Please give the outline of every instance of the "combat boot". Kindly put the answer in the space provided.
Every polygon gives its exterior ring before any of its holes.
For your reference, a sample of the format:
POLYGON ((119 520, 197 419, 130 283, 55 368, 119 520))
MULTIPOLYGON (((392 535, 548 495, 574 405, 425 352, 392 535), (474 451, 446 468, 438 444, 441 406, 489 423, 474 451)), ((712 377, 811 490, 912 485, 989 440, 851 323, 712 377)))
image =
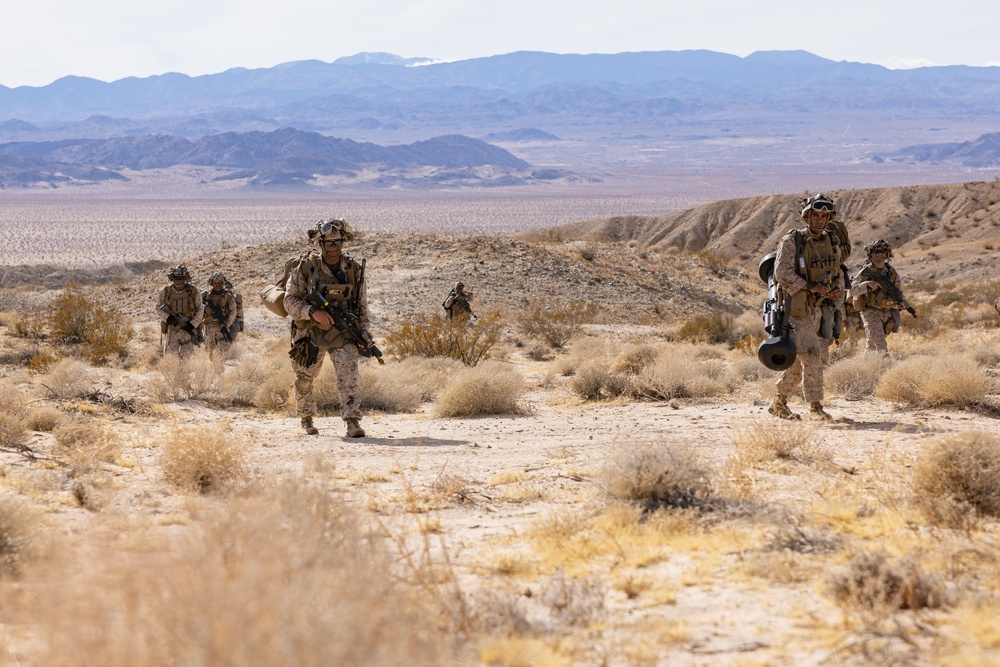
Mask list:
POLYGON ((810 409, 810 419, 830 422, 835 421, 833 417, 823 409, 821 402, 812 402, 810 409))
POLYGON ((365 437, 366 433, 361 427, 358 419, 354 418, 345 418, 346 426, 346 436, 354 438, 365 437))
POLYGON ((314 426, 313 422, 312 417, 302 417, 301 420, 301 426, 305 431, 309 435, 316 435, 319 433, 318 429, 314 426))
POLYGON ((779 393, 772 401, 768 409, 769 413, 779 418, 791 420, 799 420, 800 416, 792 412, 787 405, 787 397, 779 393))

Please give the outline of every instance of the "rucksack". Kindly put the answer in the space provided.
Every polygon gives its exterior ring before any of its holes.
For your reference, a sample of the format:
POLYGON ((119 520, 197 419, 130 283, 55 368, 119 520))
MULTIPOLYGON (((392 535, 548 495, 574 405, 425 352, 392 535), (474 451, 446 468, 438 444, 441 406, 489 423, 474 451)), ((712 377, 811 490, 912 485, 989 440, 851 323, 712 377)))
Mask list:
POLYGON ((295 270, 303 261, 307 260, 311 252, 308 252, 298 257, 294 257, 289 259, 285 262, 282 275, 272 284, 265 286, 259 293, 263 304, 269 311, 283 318, 288 316, 288 313, 284 306, 285 287, 291 272, 295 270))

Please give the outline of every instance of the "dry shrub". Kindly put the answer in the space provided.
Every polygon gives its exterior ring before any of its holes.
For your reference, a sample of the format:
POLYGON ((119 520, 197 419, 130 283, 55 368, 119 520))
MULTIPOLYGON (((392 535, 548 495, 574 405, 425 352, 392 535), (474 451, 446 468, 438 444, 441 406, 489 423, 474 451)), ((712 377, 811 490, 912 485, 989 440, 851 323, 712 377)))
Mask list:
POLYGON ((453 377, 441 393, 434 414, 439 417, 469 417, 504 414, 528 414, 529 410, 522 401, 527 388, 522 377, 512 368, 496 361, 473 368, 464 369, 453 377))
POLYGON ((578 367, 568 384, 570 391, 574 394, 586 400, 597 400, 620 397, 634 393, 634 385, 629 375, 613 371, 611 367, 611 361, 605 358, 599 358, 585 362, 578 367))
POLYGON ((650 344, 631 345, 623 350, 611 361, 610 370, 615 373, 636 375, 654 363, 661 351, 655 346, 650 344))
POLYGON ((645 369, 637 378, 638 390, 642 395, 659 400, 668 400, 674 398, 690 398, 719 396, 733 391, 739 385, 739 380, 734 374, 731 365, 719 359, 699 359, 701 352, 694 346, 675 346, 661 354, 654 364, 645 369))
POLYGON ((213 398, 220 395, 221 368, 210 359, 206 350, 199 348, 182 357, 175 354, 169 354, 161 358, 155 365, 156 374, 148 382, 149 393, 155 398, 163 402, 213 398))
POLYGON ((22 575, 25 566, 34 556, 38 555, 40 544, 37 536, 44 530, 41 519, 33 508, 18 500, 6 496, 0 498, 0 577, 18 577, 22 575))
POLYGON ((697 316, 681 324, 674 333, 674 337, 678 340, 691 342, 696 344, 727 343, 734 342, 740 338, 736 333, 733 316, 725 313, 713 312, 707 315, 697 316))
POLYGON ((45 320, 43 316, 34 314, 18 313, 13 325, 8 328, 14 336, 19 338, 34 339, 39 339, 44 337, 45 320))
POLYGON ((288 356, 288 344, 283 341, 275 341, 263 355, 247 351, 239 354, 238 363, 225 369, 219 385, 220 396, 226 404, 240 406, 252 406, 265 410, 276 410, 286 405, 288 393, 294 382, 294 376, 288 356))
POLYGON ((95 470, 102 463, 114 463, 120 454, 121 444, 114 430, 107 424, 95 421, 66 424, 55 429, 54 434, 57 446, 67 457, 70 468, 70 476, 74 476, 95 470))
POLYGON ((542 601, 547 605, 554 620, 563 625, 585 627, 597 620, 605 608, 606 586, 599 576, 595 575, 586 577, 567 577, 561 568, 551 576, 541 581, 542 593, 542 601))
POLYGON ((584 326, 594 321, 598 311, 595 304, 582 301, 572 301, 564 302, 559 299, 534 300, 527 309, 521 311, 517 319, 518 326, 524 335, 540 339, 555 349, 562 349, 571 340, 582 332, 584 326))
POLYGON ((40 378, 39 383, 56 398, 64 399, 81 398, 91 393, 94 381, 93 369, 85 363, 76 359, 64 358, 54 365, 44 377, 40 378))
POLYGON ((420 391, 421 402, 431 401, 438 395, 442 388, 446 386, 449 380, 464 367, 460 361, 441 357, 428 358, 416 357, 410 357, 399 361, 399 376, 406 378, 407 383, 420 391))
POLYGON ((929 356, 917 355, 906 359, 887 370, 876 386, 875 395, 883 399, 912 405, 968 407, 982 403, 993 387, 991 379, 973 360, 958 356, 929 356))
POLYGON ((2 380, 0 384, 0 411, 0 447, 18 447, 26 443, 28 436, 27 423, 25 417, 27 406, 26 400, 22 392, 14 384, 7 380, 2 380))
POLYGON ((786 422, 771 419, 767 421, 760 421, 746 428, 737 428, 735 437, 737 448, 734 457, 737 462, 751 465, 756 463, 779 459, 788 459, 799 455, 808 456, 812 453, 811 437, 815 434, 815 429, 800 422, 786 422))
POLYGON ((760 340, 768 335, 764 330, 763 318, 761 312, 756 310, 745 311, 733 320, 732 329, 730 336, 731 340, 736 341, 742 340, 748 338, 760 340))
POLYGON ((106 303, 84 292, 71 282, 48 306, 48 320, 55 338, 68 343, 81 343, 83 351, 93 363, 102 364, 112 357, 123 359, 127 356, 129 345, 135 334, 131 320, 113 304, 106 303))
POLYGON ((580 365, 595 359, 611 359, 613 347, 611 342, 603 339, 587 336, 574 340, 565 350, 565 354, 557 358, 553 365, 555 372, 563 376, 572 376, 580 365))
POLYGON ((396 355, 402 357, 442 357, 458 359, 468 366, 474 366, 487 357, 490 351, 501 339, 504 318, 498 309, 483 314, 477 319, 469 320, 462 318, 451 319, 437 314, 419 314, 405 321, 396 329, 391 330, 386 336, 386 346, 396 355))
POLYGON ((243 481, 246 471, 246 445, 218 426, 210 426, 205 428, 174 427, 169 431, 162 447, 162 465, 166 479, 171 483, 182 489, 204 493, 212 491, 228 489, 243 481))
POLYGON ((455 652, 457 629, 433 598, 419 595, 402 583, 384 540, 377 540, 348 505, 324 489, 291 482, 246 498, 234 498, 206 513, 198 524, 171 540, 172 548, 144 544, 144 552, 130 555, 117 545, 94 545, 70 567, 55 573, 32 596, 34 625, 41 634, 39 664, 57 667, 85 664, 109 667, 191 665, 411 665, 415 667, 461 663, 455 652))
POLYGON ((0 311, 0 327, 11 328, 18 319, 19 315, 16 311, 0 311))
POLYGON ((63 422, 65 418, 62 412, 56 408, 49 406, 43 406, 31 409, 26 418, 26 427, 33 431, 48 432, 52 432, 63 422))
POLYGON ((423 393, 421 388, 411 383, 401 364, 391 362, 382 367, 372 363, 362 363, 359 368, 360 383, 363 408, 374 409, 390 413, 405 413, 414 412, 422 402, 423 393))
POLYGON ((912 610, 942 607, 945 603, 945 591, 942 581, 937 577, 925 573, 917 560, 913 558, 902 559, 894 563, 881 553, 863 552, 852 557, 844 570, 831 576, 829 582, 830 592, 838 601, 859 611, 865 619, 872 620, 884 617, 899 609, 912 610))
POLYGON ((824 373, 824 382, 826 387, 849 400, 860 400, 872 395, 880 379, 892 365, 892 361, 884 355, 878 354, 864 354, 842 359, 832 364, 824 373))
POLYGON ((924 449, 913 471, 913 484, 917 503, 930 520, 946 525, 963 522, 963 516, 971 513, 994 517, 1000 516, 1000 436, 982 431, 973 431, 939 438, 924 449))
POLYGON ((638 504, 648 511, 663 508, 705 508, 713 502, 713 485, 710 471, 700 463, 691 449, 682 445, 646 442, 617 447, 597 476, 610 497, 638 504))

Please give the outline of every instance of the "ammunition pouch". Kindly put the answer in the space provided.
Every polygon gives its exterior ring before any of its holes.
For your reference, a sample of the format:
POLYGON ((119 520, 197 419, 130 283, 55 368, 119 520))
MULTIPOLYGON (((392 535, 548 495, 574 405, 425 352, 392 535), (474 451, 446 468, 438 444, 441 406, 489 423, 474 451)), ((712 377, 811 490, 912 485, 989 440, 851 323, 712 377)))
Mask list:
POLYGON ((296 363, 307 368, 317 363, 320 349, 307 338, 301 338, 293 344, 288 356, 296 363))
POLYGON ((789 315, 792 317, 804 317, 808 315, 809 309, 809 300, 810 294, 808 290, 802 289, 791 296, 791 305, 789 315))
POLYGON ((900 328, 901 322, 901 313, 899 309, 894 308, 890 309, 891 321, 891 330, 885 333, 898 333, 900 328))
POLYGON ((165 334, 168 332, 168 328, 169 326, 166 320, 161 320, 160 323, 160 330, 161 334, 165 334))
POLYGON ((837 309, 832 305, 828 305, 827 301, 820 308, 821 312, 821 316, 819 328, 817 332, 820 338, 828 340, 835 338, 834 332, 835 326, 835 321, 837 309))

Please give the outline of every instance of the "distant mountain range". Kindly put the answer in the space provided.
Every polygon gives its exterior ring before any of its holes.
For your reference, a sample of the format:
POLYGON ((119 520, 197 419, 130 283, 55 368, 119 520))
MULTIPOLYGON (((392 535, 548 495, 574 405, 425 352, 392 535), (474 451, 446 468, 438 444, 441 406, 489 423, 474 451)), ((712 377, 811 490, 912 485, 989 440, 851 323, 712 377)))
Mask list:
POLYGON ((254 70, 239 68, 197 77, 176 73, 106 82, 70 75, 43 87, 0 87, 0 141, 4 155, 106 167, 175 164, 178 159, 255 171, 249 178, 259 178, 280 161, 306 160, 277 181, 303 182, 300 173, 357 169, 363 154, 391 160, 390 165, 413 165, 412 159, 429 160, 434 148, 419 143, 450 137, 443 165, 432 160, 425 165, 469 167, 484 161, 513 170, 511 160, 539 163, 526 156, 531 147, 513 147, 518 157, 473 142, 472 137, 508 144, 548 142, 546 158, 566 166, 579 159, 614 162, 634 156, 658 155, 696 165, 762 160, 797 165, 803 152, 818 152, 840 164, 935 160, 979 167, 1000 165, 1000 150, 981 139, 975 156, 946 147, 997 132, 996 110, 1000 104, 1000 68, 957 66, 891 70, 877 65, 830 61, 803 51, 766 51, 743 57, 708 51, 667 51, 574 56, 526 51, 448 63, 366 52, 327 63, 310 59, 254 70), (609 157, 591 147, 616 141, 629 143, 609 157), (216 154, 216 146, 230 142, 244 145, 231 154, 216 154), (249 145, 266 137, 268 145, 255 149, 249 145), (727 147, 753 145, 759 153, 727 147), (119 140, 101 146, 84 140, 119 140), (303 134, 293 140, 289 127, 303 134))

